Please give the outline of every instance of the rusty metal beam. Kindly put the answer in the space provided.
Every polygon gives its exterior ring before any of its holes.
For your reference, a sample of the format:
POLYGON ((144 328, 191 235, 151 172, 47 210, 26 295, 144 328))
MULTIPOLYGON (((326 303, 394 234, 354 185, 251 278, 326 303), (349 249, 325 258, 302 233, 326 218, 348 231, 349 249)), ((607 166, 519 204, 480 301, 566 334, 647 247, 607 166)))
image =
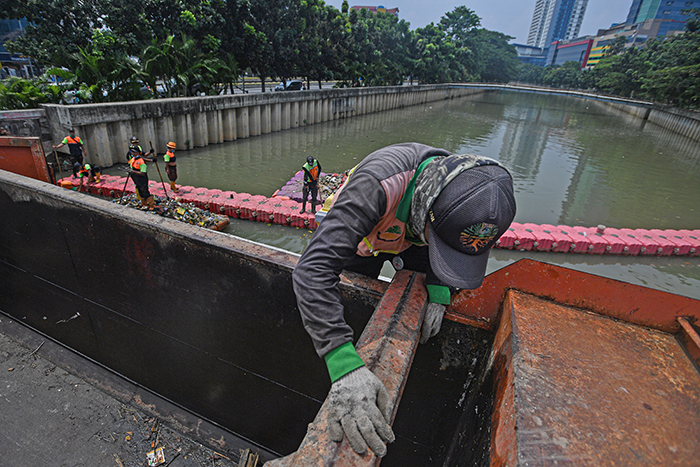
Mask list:
POLYGON ((556 465, 697 465, 700 453, 700 376, 673 335, 645 327, 633 325, 515 291, 509 291, 504 301, 503 313, 494 347, 495 398, 492 420, 491 466, 516 465, 545 466, 556 465))
POLYGON ((693 299, 561 267, 526 259, 522 259, 487 276, 482 286, 474 290, 463 290, 454 296, 446 315, 447 319, 493 331, 498 323, 499 311, 507 289, 515 289, 563 304, 589 310, 601 315, 672 333, 680 331, 679 317, 686 317, 694 321, 700 320, 700 300, 693 299))
POLYGON ((692 361, 694 361, 695 365, 700 369, 700 336, 691 323, 685 318, 678 318, 678 321, 681 327, 680 333, 678 334, 679 340, 684 347, 692 361))
MULTIPOLYGON (((368 366, 386 386, 393 408, 391 421, 393 422, 420 337, 420 329, 427 302, 427 294, 424 284, 424 275, 400 270, 396 275, 359 339, 356 347, 359 354, 368 366)), ((377 466, 380 460, 370 451, 361 456, 354 453, 345 438, 341 443, 332 442, 327 434, 328 400, 326 400, 315 419, 308 429, 307 434, 297 451, 283 458, 267 462, 264 467, 307 467, 377 466)))

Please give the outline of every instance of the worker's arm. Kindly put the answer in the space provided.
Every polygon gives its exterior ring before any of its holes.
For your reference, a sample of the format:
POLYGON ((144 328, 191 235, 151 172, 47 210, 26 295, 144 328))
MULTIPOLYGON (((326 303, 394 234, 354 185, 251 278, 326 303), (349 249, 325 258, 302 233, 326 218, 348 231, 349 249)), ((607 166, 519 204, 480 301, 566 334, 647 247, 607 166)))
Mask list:
MULTIPOLYGON (((334 367, 334 358, 330 363, 327 354, 345 344, 349 344, 353 353, 352 341, 353 331, 345 321, 338 288, 339 277, 344 266, 355 255, 358 243, 372 231, 386 209, 386 195, 381 185, 371 174, 356 170, 338 197, 333 207, 315 232, 311 242, 297 264, 293 274, 293 283, 298 305, 305 328, 310 335, 318 355, 325 358, 333 381, 354 368, 344 368, 341 362, 341 368, 334 367)), ((348 356, 340 349, 333 356, 343 359, 348 356)))

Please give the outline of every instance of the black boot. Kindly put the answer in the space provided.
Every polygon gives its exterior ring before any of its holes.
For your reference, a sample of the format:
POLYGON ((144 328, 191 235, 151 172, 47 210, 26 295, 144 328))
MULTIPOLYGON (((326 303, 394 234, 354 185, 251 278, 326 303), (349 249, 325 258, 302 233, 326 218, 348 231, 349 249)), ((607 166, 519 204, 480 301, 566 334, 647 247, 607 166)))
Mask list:
POLYGON ((305 213, 306 200, 304 200, 302 204, 302 208, 300 212, 301 213, 305 213))
POLYGON ((314 198, 311 202, 311 212, 315 214, 316 212, 316 201, 314 198))

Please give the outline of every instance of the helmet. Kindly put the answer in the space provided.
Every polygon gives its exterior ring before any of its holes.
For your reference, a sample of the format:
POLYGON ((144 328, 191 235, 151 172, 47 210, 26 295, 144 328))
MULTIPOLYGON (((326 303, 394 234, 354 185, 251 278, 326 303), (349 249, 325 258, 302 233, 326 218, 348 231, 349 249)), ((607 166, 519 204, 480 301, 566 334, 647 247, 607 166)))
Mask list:
POLYGON ((170 149, 176 149, 176 143, 172 141, 167 143, 167 147, 170 149))
POLYGON ((91 168, 90 164, 85 164, 85 166, 84 166, 86 170, 90 170, 91 168))
POLYGON ((139 140, 136 136, 132 136, 130 140, 130 142, 132 145, 139 144, 139 140))
POLYGON ((307 160, 307 163, 312 164, 314 160, 313 156, 308 156, 306 160, 307 160))

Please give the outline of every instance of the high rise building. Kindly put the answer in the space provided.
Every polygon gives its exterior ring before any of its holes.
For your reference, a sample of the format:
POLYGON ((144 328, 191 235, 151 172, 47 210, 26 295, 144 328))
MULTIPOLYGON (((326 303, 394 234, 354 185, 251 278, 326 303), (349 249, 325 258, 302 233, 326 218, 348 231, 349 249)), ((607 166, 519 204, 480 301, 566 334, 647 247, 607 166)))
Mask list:
POLYGON ((527 41, 528 46, 544 48, 548 48, 553 41, 574 39, 578 36, 587 5, 588 0, 536 0, 535 8, 527 41))
POLYGON ((633 0, 626 22, 627 25, 642 23, 648 20, 662 20, 663 24, 658 34, 660 36, 664 36, 670 31, 684 29, 689 14, 683 10, 695 9, 700 8, 700 0, 633 0))

